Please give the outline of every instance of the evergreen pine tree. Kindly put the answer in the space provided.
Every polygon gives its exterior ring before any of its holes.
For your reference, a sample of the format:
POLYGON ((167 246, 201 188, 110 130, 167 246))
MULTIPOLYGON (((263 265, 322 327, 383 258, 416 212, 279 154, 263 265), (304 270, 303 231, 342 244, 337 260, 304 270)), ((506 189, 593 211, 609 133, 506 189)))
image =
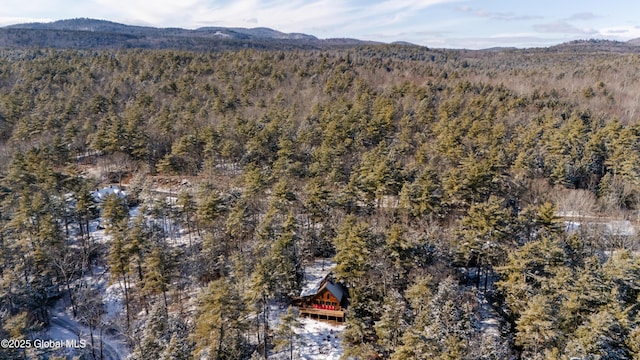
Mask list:
POLYGON ((244 335, 246 326, 243 319, 244 311, 241 301, 235 289, 225 279, 221 278, 210 283, 204 292, 198 299, 198 307, 194 331, 192 335, 195 345, 193 356, 199 358, 204 357, 210 359, 239 359, 244 357, 247 352, 244 335))
POLYGON ((280 318, 280 322, 278 326, 275 330, 274 349, 276 351, 288 351, 290 360, 294 360, 294 348, 295 350, 298 334, 297 336, 296 330, 302 326, 298 319, 298 314, 294 307, 289 306, 286 313, 283 313, 280 318))
POLYGON ((561 335, 557 323, 557 318, 554 312, 553 306, 545 296, 541 295, 536 295, 530 299, 517 322, 516 331, 516 344, 523 347, 523 355, 532 359, 542 359, 545 350, 550 350, 559 339, 561 335))

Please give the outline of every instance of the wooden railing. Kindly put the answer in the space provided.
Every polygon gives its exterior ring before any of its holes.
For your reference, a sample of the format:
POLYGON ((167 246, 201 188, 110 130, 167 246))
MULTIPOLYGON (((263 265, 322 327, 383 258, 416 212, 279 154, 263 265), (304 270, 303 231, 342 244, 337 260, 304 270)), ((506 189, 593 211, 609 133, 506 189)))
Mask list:
POLYGON ((344 311, 339 307, 335 307, 338 309, 336 310, 323 309, 311 307, 303 307, 299 309, 299 313, 302 315, 306 314, 313 315, 318 315, 336 317, 340 317, 340 318, 344 317, 344 311))
POLYGON ((342 310, 340 306, 338 305, 326 305, 316 304, 312 304, 310 305, 306 305, 303 307, 308 308, 312 308, 324 310, 342 310))

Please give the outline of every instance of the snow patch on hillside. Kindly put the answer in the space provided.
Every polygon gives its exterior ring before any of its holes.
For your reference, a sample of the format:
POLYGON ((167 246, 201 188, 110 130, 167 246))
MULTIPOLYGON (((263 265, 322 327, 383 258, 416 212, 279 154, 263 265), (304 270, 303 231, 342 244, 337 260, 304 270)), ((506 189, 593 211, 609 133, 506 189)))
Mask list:
MULTIPOLYGON (((315 320, 307 318, 299 318, 300 327, 294 330, 297 335, 294 341, 293 355, 295 359, 316 360, 337 360, 341 358, 344 352, 341 342, 341 337, 346 326, 342 324, 339 325, 315 320)), ((270 305, 270 325, 271 329, 277 329, 281 316, 287 312, 286 306, 270 305)), ((279 360, 289 359, 289 349, 272 353, 269 359, 279 360)))
POLYGON ((96 189, 96 191, 92 192, 93 199, 97 202, 101 202, 106 197, 110 195, 115 195, 122 198, 126 197, 126 193, 121 189, 117 186, 109 186, 111 187, 107 187, 100 189, 96 189))
POLYGON ((315 259, 312 263, 308 264, 304 271, 304 279, 302 289, 300 296, 303 297, 313 295, 317 293, 324 279, 335 267, 337 264, 330 259, 315 259))
POLYGON ((564 221, 565 231, 570 234, 574 233, 584 226, 587 230, 598 231, 604 235, 609 236, 636 236, 636 231, 634 225, 628 220, 605 220, 601 221, 564 221))
POLYGON ((344 352, 341 343, 341 336, 345 327, 344 325, 334 325, 306 318, 307 319, 299 319, 303 327, 295 332, 300 336, 300 341, 299 345, 296 349, 301 358, 309 360, 339 360, 344 352))

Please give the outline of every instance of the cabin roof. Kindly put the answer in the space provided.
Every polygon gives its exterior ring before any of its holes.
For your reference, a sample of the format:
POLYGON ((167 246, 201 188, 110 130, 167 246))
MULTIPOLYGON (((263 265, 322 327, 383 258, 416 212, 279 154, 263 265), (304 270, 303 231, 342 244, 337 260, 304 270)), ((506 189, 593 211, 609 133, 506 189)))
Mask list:
POLYGON ((332 282, 332 281, 328 275, 324 277, 317 287, 306 289, 301 293, 301 297, 315 297, 326 289, 328 291, 336 298, 339 303, 342 302, 344 296, 344 292, 342 288, 338 285, 332 282))
POLYGON ((326 279, 326 275, 325 277, 312 283, 306 285, 302 290, 300 294, 300 297, 306 297, 316 295, 320 290, 325 279, 326 279))
POLYGON ((341 287, 335 284, 330 281, 327 281, 324 287, 337 299, 338 303, 342 302, 343 296, 344 296, 344 292, 341 287))

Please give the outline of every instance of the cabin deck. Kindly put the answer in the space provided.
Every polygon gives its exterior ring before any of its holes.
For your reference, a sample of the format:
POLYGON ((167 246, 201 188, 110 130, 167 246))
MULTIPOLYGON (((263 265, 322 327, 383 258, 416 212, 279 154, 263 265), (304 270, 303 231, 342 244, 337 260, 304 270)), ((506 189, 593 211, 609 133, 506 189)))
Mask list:
POLYGON ((345 316, 344 311, 340 310, 335 310, 323 309, 311 307, 300 307, 299 312, 300 316, 314 318, 312 319, 326 320, 340 322, 344 322, 344 318, 345 316))

